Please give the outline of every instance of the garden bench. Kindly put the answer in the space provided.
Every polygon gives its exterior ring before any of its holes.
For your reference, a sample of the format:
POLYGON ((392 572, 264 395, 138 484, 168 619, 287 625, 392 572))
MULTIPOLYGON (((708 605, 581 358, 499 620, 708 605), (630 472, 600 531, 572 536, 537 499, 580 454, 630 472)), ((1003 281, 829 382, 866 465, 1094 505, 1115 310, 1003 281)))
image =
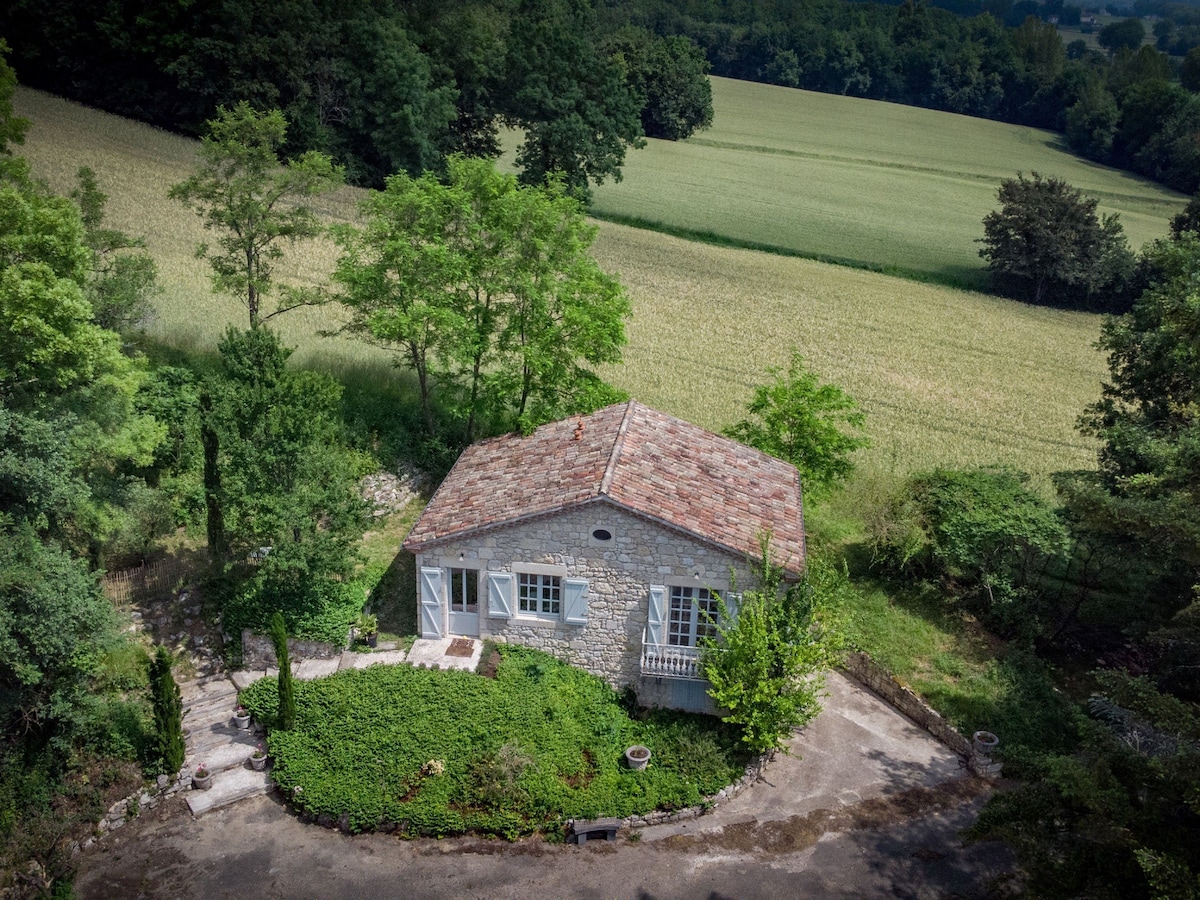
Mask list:
POLYGON ((602 834, 607 841, 614 841, 621 822, 620 818, 609 817, 590 820, 573 820, 571 840, 578 844, 585 844, 589 838, 599 838, 602 834))

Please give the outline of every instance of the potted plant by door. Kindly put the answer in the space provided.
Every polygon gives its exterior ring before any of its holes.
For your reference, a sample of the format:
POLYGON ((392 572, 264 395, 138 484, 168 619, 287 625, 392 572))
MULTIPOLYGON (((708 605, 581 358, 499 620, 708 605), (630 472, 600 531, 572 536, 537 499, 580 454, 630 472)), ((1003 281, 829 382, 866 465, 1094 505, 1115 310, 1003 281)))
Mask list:
POLYGON ((378 636, 378 621, 376 615, 368 613, 362 613, 359 618, 357 626, 357 632, 360 639, 369 647, 374 648, 377 646, 378 636))
POLYGON ((212 783, 212 774, 205 763, 200 763, 193 772, 192 779, 192 787, 196 790, 210 790, 212 783))
POLYGON ((267 758, 267 753, 262 743, 259 743, 253 751, 249 755, 249 762, 252 768, 257 771, 261 771, 265 769, 267 758))
POLYGON ((244 730, 249 728, 251 715, 244 706, 238 705, 235 710, 234 720, 237 728, 244 730))

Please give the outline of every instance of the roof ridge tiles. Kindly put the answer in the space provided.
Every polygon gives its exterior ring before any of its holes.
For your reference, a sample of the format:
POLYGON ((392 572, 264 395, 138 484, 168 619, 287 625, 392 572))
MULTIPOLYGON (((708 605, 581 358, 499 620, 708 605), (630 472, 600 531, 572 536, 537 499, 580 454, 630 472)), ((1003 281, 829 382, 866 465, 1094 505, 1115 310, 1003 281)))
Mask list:
POLYGON ((623 448, 624 439, 629 427, 632 412, 637 401, 631 398, 627 403, 613 446, 609 460, 598 491, 599 496, 608 496, 609 492, 623 448))

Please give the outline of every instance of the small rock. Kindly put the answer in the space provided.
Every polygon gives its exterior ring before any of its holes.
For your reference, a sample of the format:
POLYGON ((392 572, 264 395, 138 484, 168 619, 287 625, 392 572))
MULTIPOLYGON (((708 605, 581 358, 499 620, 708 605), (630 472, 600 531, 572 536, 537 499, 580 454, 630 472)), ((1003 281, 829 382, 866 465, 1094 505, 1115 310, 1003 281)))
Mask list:
POLYGON ((190 617, 183 620, 183 625, 186 627, 190 627, 193 623, 193 621, 190 617))
POLYGON ((204 637, 200 635, 192 637, 192 642, 195 647, 199 647, 203 646, 204 642, 204 637))

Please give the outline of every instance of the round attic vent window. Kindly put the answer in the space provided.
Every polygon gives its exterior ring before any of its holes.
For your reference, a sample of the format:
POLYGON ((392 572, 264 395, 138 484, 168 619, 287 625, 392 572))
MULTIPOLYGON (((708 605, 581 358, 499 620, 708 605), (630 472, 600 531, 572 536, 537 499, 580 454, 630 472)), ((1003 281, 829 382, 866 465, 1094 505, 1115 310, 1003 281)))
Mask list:
POLYGON ((612 534, 608 529, 598 528, 591 533, 593 538, 598 541, 608 541, 612 539, 612 534))

